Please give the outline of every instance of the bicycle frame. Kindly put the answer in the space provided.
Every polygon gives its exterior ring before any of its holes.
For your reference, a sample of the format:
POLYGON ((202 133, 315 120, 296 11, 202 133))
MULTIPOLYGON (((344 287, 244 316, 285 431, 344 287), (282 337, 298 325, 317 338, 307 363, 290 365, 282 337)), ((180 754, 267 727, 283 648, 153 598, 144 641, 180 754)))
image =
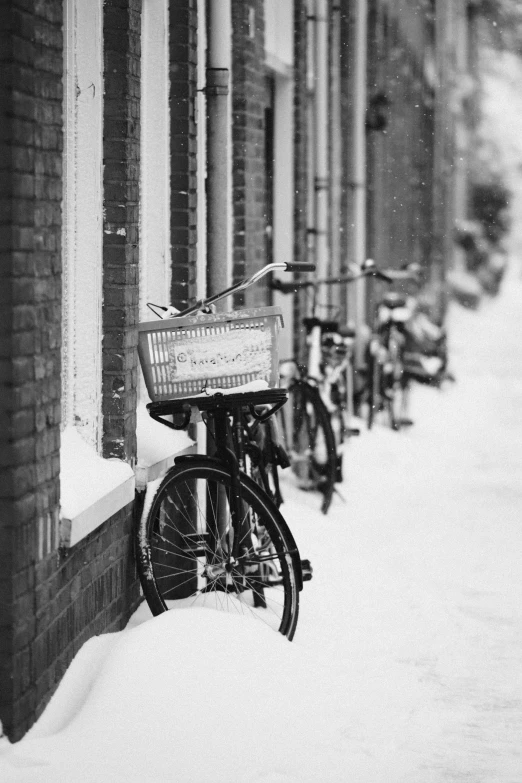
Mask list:
MULTIPOLYGON (((214 437, 216 448, 214 456, 208 459, 218 459, 226 466, 231 478, 231 495, 230 502, 233 527, 239 529, 241 521, 241 511, 240 470, 245 471, 245 453, 243 440, 244 426, 240 406, 230 412, 225 402, 216 401, 220 395, 213 396, 217 406, 207 413, 214 423, 214 437), (233 449, 227 447, 232 435, 233 449), (232 428, 228 421, 232 417, 232 428)), ((149 308, 161 318, 176 318, 207 310, 216 303, 255 284, 269 273, 276 271, 305 272, 314 271, 314 265, 302 263, 283 262, 269 264, 257 271, 250 277, 242 280, 223 291, 200 300, 180 312, 174 308, 148 303, 149 308)), ((159 422, 176 429, 186 428, 190 420, 191 412, 186 413, 182 425, 178 426, 154 413, 154 405, 148 406, 150 415, 159 422)), ((285 397, 264 414, 256 414, 253 404, 250 411, 254 418, 262 422, 278 410, 287 399, 285 397)), ((232 555, 236 559, 242 536, 238 535, 234 543, 232 555)))

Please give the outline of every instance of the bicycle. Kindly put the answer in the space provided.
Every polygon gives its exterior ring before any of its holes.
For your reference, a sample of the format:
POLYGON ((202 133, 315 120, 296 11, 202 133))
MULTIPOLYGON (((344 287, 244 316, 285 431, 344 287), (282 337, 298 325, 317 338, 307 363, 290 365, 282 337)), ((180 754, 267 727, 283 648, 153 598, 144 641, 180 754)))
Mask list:
POLYGON ((151 401, 146 408, 153 419, 173 429, 184 429, 200 419, 205 423, 216 448, 213 455, 186 455, 176 458, 141 517, 136 534, 137 565, 144 596, 154 615, 185 605, 209 605, 219 610, 252 615, 292 640, 296 629, 303 578, 300 553, 289 527, 267 491, 247 473, 245 415, 260 423, 266 421, 286 403, 287 391, 277 387, 277 363, 274 351, 280 315, 277 308, 260 308, 229 313, 209 313, 210 305, 251 285, 273 270, 308 271, 314 268, 305 264, 278 263, 267 265, 251 277, 180 312, 151 305, 151 309, 167 316, 167 320, 139 324, 139 355, 151 401), (187 364, 198 371, 191 377, 187 364))
MULTIPOLYGON (((396 431, 412 423, 407 414, 411 379, 405 368, 405 349, 407 342, 407 324, 412 314, 409 298, 404 292, 389 291, 384 293, 375 306, 372 332, 366 351, 366 379, 367 427, 371 430, 377 417, 384 414, 388 425, 396 431)), ((385 282, 418 282, 420 268, 415 264, 411 264, 399 269, 387 269, 383 271, 385 282)))
POLYGON ((353 389, 353 349, 355 338, 355 330, 329 319, 322 319, 317 316, 317 295, 321 286, 349 284, 363 277, 374 276, 390 280, 369 261, 353 275, 315 280, 303 280, 286 283, 276 279, 270 285, 283 294, 291 294, 304 289, 313 289, 312 316, 302 319, 307 332, 308 348, 305 367, 294 360, 283 363, 282 378, 288 390, 290 403, 280 414, 285 441, 293 472, 301 489, 320 492, 321 497, 321 510, 325 515, 330 508, 336 484, 342 481, 342 453, 344 441, 351 435, 359 433, 357 429, 351 426, 350 417, 352 411, 353 389))

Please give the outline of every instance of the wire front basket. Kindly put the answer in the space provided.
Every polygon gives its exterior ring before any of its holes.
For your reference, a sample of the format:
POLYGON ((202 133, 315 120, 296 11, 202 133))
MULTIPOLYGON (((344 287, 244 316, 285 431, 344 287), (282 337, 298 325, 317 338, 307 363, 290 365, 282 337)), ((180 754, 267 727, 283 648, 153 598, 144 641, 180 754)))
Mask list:
POLYGON ((143 323, 139 325, 138 353, 148 392, 152 402, 193 396, 213 388, 232 389, 253 381, 265 380, 271 388, 277 387, 279 382, 278 363, 278 334, 282 321, 281 309, 277 307, 265 307, 225 313, 177 318, 143 323))

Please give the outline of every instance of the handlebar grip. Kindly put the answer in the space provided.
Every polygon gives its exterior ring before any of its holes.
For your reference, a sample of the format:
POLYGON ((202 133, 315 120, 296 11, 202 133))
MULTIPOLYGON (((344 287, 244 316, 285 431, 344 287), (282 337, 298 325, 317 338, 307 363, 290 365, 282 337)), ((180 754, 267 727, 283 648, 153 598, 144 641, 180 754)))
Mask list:
POLYGON ((284 271, 291 272, 313 272, 316 270, 316 266, 313 264, 302 262, 286 262, 286 270, 284 271))
POLYGON ((393 278, 386 274, 380 271, 378 271, 373 273, 373 277, 374 276, 384 282, 389 283, 391 284, 393 282, 393 278))
POLYGON ((277 278, 272 280, 269 284, 269 289, 276 290, 283 294, 295 293, 298 290, 312 286, 311 281, 302 280, 290 282, 285 282, 277 278))

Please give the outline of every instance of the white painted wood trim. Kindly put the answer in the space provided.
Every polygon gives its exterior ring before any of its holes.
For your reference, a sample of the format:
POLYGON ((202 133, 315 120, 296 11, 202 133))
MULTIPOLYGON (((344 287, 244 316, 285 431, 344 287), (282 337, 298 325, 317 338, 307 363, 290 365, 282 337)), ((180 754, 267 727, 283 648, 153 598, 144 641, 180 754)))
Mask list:
POLYGON ((170 119, 169 96, 169 43, 168 0, 149 0, 143 5, 142 20, 141 108, 140 255, 140 320, 147 320, 152 316, 146 305, 147 300, 162 305, 170 304, 171 261, 170 254, 170 119))
POLYGON ((288 79, 292 79, 294 71, 293 65, 286 62, 273 53, 266 52, 265 61, 268 68, 279 75, 288 79))
POLYGON ((63 421, 65 425, 74 425, 99 454, 101 446, 102 332, 102 237, 103 213, 102 190, 103 152, 102 148, 103 106, 103 42, 102 38, 103 10, 102 0, 92 0, 88 3, 77 0, 65 0, 65 66, 64 107, 65 111, 63 265, 63 421))
MULTIPOLYGON (((288 79, 278 74, 275 78, 274 133, 274 192, 273 215, 273 250, 274 262, 293 261, 294 190, 294 116, 293 112, 294 92, 293 79, 288 79)), ((275 292, 273 304, 281 307, 285 326, 279 338, 280 358, 287 359, 293 357, 293 298, 275 292)))
POLYGON ((157 461, 158 462, 145 466, 137 466, 135 469, 136 491, 141 491, 145 490, 148 483, 161 477, 173 466, 176 458, 182 455, 196 453, 196 444, 185 448, 157 461))
POLYGON ((125 506, 134 501, 135 493, 135 476, 130 476, 118 484, 108 493, 102 496, 72 519, 62 518, 60 526, 60 542, 62 547, 72 547, 96 529, 125 506))
POLYGON ((206 95, 204 89, 206 85, 206 65, 207 43, 206 16, 206 0, 197 0, 198 14, 197 85, 196 114, 197 140, 197 261, 196 279, 197 283, 197 297, 201 299, 205 298, 207 293, 207 270, 206 195, 207 157, 206 130, 206 95))

